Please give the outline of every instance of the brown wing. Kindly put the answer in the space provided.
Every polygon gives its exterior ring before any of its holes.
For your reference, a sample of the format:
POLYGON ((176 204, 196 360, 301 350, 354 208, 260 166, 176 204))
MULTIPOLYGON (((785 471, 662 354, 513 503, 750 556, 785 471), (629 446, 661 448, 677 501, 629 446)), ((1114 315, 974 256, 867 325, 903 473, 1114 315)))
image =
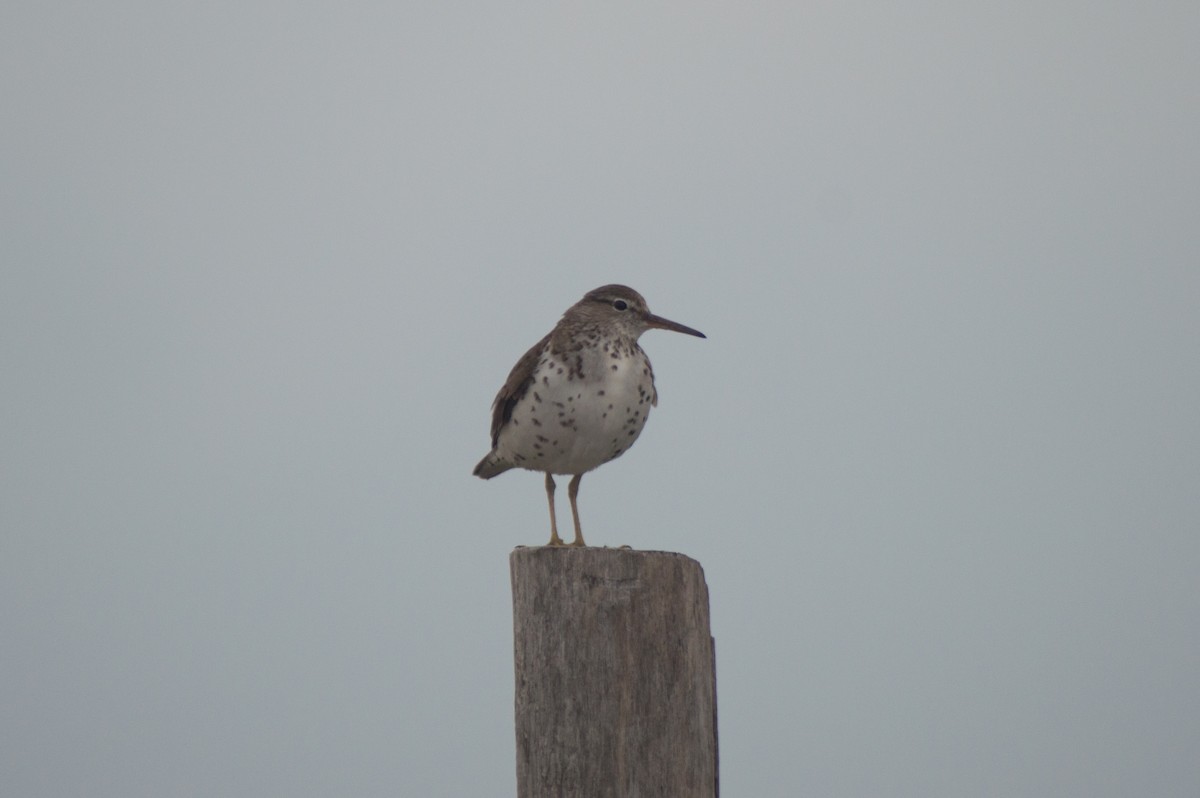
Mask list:
POLYGON ((516 405, 524 396, 532 384, 534 373, 542 352, 553 333, 547 335, 526 352, 513 368, 505 383, 496 396, 492 408, 491 439, 493 448, 497 447, 499 432, 509 420, 516 405))

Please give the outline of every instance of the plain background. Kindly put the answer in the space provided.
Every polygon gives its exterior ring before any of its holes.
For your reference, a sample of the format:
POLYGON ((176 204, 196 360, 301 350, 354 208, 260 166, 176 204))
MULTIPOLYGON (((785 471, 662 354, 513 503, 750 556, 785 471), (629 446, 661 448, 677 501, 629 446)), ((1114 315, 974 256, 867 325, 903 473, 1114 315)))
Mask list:
POLYGON ((548 538, 540 476, 516 471, 485 484, 470 475, 488 445, 489 404, 512 364, 587 290, 614 281, 637 287, 655 312, 705 331, 708 341, 653 331, 641 339, 657 371, 660 403, 637 446, 584 481, 580 502, 589 543, 686 552, 706 567, 718 651, 722 793, 731 796, 1195 796, 1200 779, 1200 9, 1196 2, 816 3, 83 3, 13 1, 0 12, 0 788, 4 796, 502 796, 514 793, 511 622, 507 553, 548 538))

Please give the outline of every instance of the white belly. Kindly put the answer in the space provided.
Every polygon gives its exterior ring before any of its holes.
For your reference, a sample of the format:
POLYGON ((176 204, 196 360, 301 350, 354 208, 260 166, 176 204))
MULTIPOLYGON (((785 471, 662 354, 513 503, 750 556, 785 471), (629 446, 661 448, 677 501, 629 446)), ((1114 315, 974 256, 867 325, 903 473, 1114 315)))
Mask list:
POLYGON ((581 353, 582 375, 548 357, 544 357, 535 374, 535 381, 514 409, 510 420, 499 436, 497 451, 506 460, 521 468, 558 474, 582 474, 626 452, 640 434, 656 397, 649 365, 640 350, 632 357, 614 359, 599 350, 589 349, 581 353))

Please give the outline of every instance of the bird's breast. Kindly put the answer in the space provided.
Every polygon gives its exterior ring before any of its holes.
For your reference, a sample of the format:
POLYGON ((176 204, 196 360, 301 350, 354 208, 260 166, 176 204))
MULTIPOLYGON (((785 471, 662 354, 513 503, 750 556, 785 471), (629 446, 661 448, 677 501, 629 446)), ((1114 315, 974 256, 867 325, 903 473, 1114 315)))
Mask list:
POLYGON ((590 347, 558 353, 548 351, 540 358, 528 390, 514 408, 511 419, 499 436, 498 448, 520 467, 557 473, 583 473, 624 453, 640 434, 656 398, 651 368, 643 352, 636 345, 632 348, 590 347))

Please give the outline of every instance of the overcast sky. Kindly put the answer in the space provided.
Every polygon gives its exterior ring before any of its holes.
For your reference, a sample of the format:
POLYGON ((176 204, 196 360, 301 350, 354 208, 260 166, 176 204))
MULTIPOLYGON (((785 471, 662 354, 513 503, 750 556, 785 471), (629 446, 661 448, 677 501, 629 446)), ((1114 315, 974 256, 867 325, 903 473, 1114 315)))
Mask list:
POLYGON ((483 483, 470 470, 488 448, 489 404, 515 360, 588 290, 615 281, 638 288, 654 312, 705 331, 707 341, 653 330, 641 339, 658 374, 659 405, 634 449, 584 480, 579 500, 588 543, 685 552, 705 566, 717 639, 722 793, 731 796, 1196 796, 1200 767, 1200 3, 807 3, 129 3, 8 2, 0 15, 0 788, 4 796, 505 796, 515 792, 509 551, 549 538, 541 477, 520 471, 483 483))

